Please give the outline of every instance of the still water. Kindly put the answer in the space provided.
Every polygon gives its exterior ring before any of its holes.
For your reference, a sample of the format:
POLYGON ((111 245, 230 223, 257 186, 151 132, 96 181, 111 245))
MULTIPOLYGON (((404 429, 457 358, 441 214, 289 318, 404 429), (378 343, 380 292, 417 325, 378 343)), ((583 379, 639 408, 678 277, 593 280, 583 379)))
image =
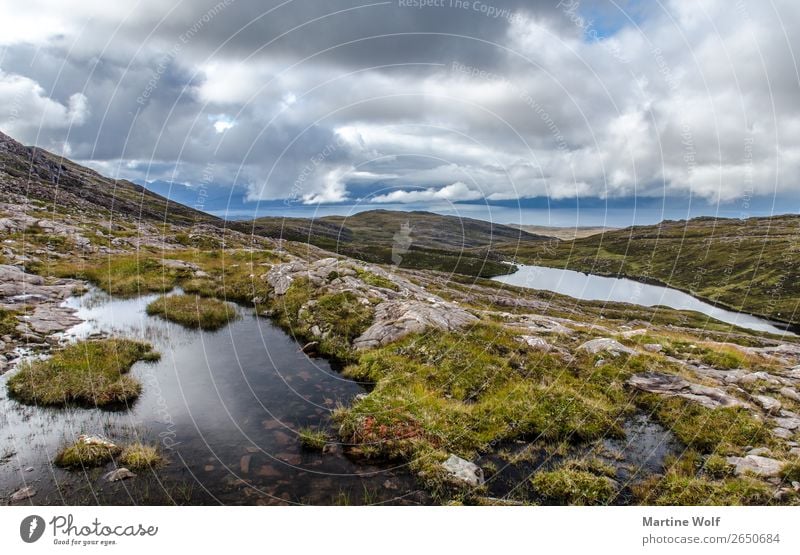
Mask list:
POLYGON ((331 413, 339 404, 347 404, 364 390, 359 384, 343 378, 326 360, 311 358, 299 351, 297 342, 272 323, 238 307, 240 318, 217 332, 194 331, 145 314, 145 308, 154 296, 116 300, 96 290, 67 301, 85 321, 66 333, 72 340, 105 333, 150 341, 163 356, 158 363, 137 363, 131 372, 143 385, 141 396, 125 411, 77 408, 45 408, 23 405, 7 397, 5 382, 14 371, 0 377, 0 499, 6 499, 21 486, 33 486, 39 493, 29 501, 35 504, 298 504, 427 503, 407 469, 387 464, 365 464, 346 457, 343 445, 336 444, 325 454, 303 450, 296 432, 306 426, 327 429, 332 438, 331 413), (59 449, 82 433, 102 435, 120 444, 136 441, 158 444, 169 463, 155 472, 139 472, 136 478, 111 484, 101 477, 115 466, 83 471, 67 471, 50 464, 59 449))
POLYGON ((511 285, 554 292, 583 300, 630 303, 649 307, 664 306, 675 309, 699 312, 717 320, 749 329, 780 334, 794 335, 783 328, 777 323, 750 315, 723 309, 698 299, 686 293, 671 288, 643 283, 629 279, 605 277, 569 270, 537 266, 516 264, 519 270, 512 274, 491 278, 497 281, 511 285))

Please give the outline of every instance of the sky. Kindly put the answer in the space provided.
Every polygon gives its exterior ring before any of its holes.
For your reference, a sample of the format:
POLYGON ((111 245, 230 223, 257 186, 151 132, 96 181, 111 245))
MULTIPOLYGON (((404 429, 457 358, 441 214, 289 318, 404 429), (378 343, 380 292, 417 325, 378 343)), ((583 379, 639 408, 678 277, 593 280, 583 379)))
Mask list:
POLYGON ((683 198, 747 207, 758 199, 800 199, 800 69, 800 13, 794 0, 513 0, 509 1, 409 0, 376 1, 326 0, 194 0, 82 1, 30 0, 0 3, 0 130, 21 141, 55 151, 113 177, 233 189, 251 201, 286 201, 304 205, 356 202, 419 207, 428 203, 497 202, 544 198, 555 202, 589 198, 619 201, 683 198))

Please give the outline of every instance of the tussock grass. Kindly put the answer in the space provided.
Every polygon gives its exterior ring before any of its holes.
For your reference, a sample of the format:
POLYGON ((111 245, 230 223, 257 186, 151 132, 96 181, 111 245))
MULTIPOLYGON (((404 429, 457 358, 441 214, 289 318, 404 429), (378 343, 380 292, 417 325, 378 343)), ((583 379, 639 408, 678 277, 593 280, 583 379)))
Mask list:
POLYGON ((200 328, 206 330, 215 330, 221 328, 237 317, 235 308, 226 302, 217 299, 201 297, 196 295, 168 295, 160 297, 148 304, 146 309, 147 314, 161 317, 167 320, 172 321, 191 328, 200 328))
POLYGON ((544 471, 536 473, 531 480, 531 484, 535 493, 545 499, 548 503, 555 504, 578 505, 605 505, 611 502, 616 494, 616 489, 612 480, 606 476, 599 476, 591 472, 569 468, 561 468, 553 471, 544 471))
POLYGON ((133 470, 145 470, 154 468, 163 463, 163 458, 158 451, 156 447, 140 443, 135 443, 125 447, 120 456, 119 460, 122 465, 133 470))
POLYGON ((111 461, 122 450, 117 446, 112 444, 94 443, 86 443, 79 440, 75 443, 64 448, 58 453, 54 462, 58 466, 68 468, 80 468, 101 466, 111 461))
POLYGON ((324 431, 311 428, 304 428, 299 431, 299 438, 302 446, 307 449, 312 450, 321 451, 327 443, 327 436, 324 431))
POLYGON ((139 382, 127 374, 134 363, 140 360, 153 360, 159 358, 149 344, 125 339, 109 339, 98 341, 85 341, 68 346, 48 359, 22 363, 17 373, 7 381, 9 393, 22 402, 41 405, 63 405, 74 403, 95 406, 104 406, 133 401, 139 394, 142 387, 139 382))
POLYGON ((18 323, 17 312, 0 308, 0 336, 8 335, 12 336, 16 335, 16 327, 18 323))

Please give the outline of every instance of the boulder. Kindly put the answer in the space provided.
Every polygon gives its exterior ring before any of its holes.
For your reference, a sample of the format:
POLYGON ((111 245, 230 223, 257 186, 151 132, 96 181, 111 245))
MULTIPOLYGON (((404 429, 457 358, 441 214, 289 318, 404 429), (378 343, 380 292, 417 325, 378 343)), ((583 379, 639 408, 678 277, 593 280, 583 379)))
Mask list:
POLYGON ((449 476, 456 481, 471 486, 480 486, 485 482, 483 470, 475 464, 459 457, 451 453, 448 459, 442 463, 442 467, 447 471, 449 476))
POLYGON ((578 350, 587 352, 591 354, 598 354, 602 352, 608 352, 613 356, 617 356, 621 354, 635 354, 634 350, 623 345, 614 339, 606 338, 598 338, 586 342, 579 346, 578 350))
POLYGON ((477 317, 452 303, 442 302, 429 302, 417 300, 396 300, 383 302, 376 307, 373 324, 360 336, 353 341, 354 348, 361 350, 385 345, 413 333, 421 332, 428 328, 433 328, 445 331, 455 331, 478 321, 477 317))
POLYGON ((737 476, 745 474, 752 474, 761 477, 773 477, 779 475, 783 465, 782 461, 758 455, 747 455, 744 457, 727 457, 727 462, 735 467, 735 473, 737 476))
POLYGON ((769 414, 778 414, 782 407, 781 403, 777 400, 771 397, 764 395, 754 395, 753 397, 756 402, 769 414))

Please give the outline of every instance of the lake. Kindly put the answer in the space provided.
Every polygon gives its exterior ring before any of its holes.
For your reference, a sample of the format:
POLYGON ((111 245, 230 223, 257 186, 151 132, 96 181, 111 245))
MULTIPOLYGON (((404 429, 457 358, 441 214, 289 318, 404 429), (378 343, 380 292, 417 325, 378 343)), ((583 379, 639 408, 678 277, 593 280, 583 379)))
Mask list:
POLYGON ((688 310, 698 312, 720 321, 754 330, 779 334, 794 335, 779 324, 762 318, 717 307, 681 291, 662 286, 647 284, 624 278, 605 277, 568 270, 538 266, 517 264, 519 270, 512 274, 494 277, 493 280, 511 285, 540 290, 550 291, 583 300, 629 303, 648 307, 664 306, 680 310, 688 310))

